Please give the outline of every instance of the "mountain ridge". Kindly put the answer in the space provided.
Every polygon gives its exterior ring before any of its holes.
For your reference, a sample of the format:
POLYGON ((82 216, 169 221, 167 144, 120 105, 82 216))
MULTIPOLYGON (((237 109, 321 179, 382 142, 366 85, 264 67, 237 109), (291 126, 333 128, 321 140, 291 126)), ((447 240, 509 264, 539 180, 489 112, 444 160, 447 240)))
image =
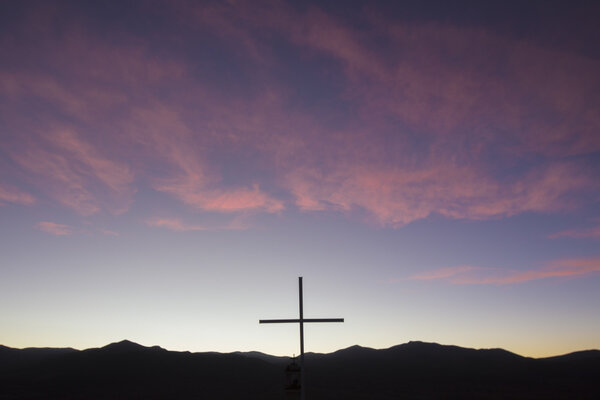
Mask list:
MULTIPOLYGON (((521 356, 502 349, 475 349, 415 341, 380 350, 356 345, 330 353, 306 353, 307 398, 316 399, 386 399, 403 397, 410 398, 536 398, 553 399, 577 397, 583 399, 600 399, 600 385, 596 382, 600 371, 600 350, 590 350, 539 359, 521 356)), ((124 398, 188 398, 192 397, 230 399, 280 399, 283 395, 284 369, 291 357, 273 356, 259 352, 185 352, 170 351, 158 346, 143 346, 127 339, 101 347, 82 350, 42 348, 11 349, 5 346, 0 347, 0 399, 64 398, 87 399, 124 398)))
MULTIPOLYGON (((454 345, 439 344, 435 342, 415 341, 398 344, 385 348, 373 348, 356 344, 348 347, 335 350, 329 353, 306 352, 305 355, 327 355, 350 351, 372 351, 376 352, 381 351, 397 350, 414 347, 422 347, 469 350, 480 352, 500 352, 519 357, 538 360, 557 359, 565 357, 572 358, 576 358, 600 355, 600 349, 593 349, 579 350, 567 353, 552 356, 536 357, 524 356, 502 348, 473 348, 454 345)), ((158 345, 146 346, 127 339, 124 339, 119 341, 110 343, 101 347, 94 347, 82 349, 77 349, 70 347, 32 347, 16 348, 0 344, 0 354, 5 351, 56 351, 75 352, 95 350, 101 349, 115 351, 124 351, 148 349, 160 350, 169 352, 199 354, 238 354, 247 356, 251 356, 271 358, 281 358, 292 359, 288 356, 273 355, 258 351, 234 351, 230 352, 204 351, 193 352, 188 350, 168 350, 158 345)))

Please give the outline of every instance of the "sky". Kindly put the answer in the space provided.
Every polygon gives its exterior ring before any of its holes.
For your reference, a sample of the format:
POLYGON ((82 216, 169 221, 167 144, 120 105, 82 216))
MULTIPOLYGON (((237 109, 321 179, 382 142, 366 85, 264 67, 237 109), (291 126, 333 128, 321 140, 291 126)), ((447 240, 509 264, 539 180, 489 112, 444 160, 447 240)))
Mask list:
POLYGON ((307 318, 345 318, 344 324, 312 324, 305 327, 306 351, 328 352, 354 345, 383 348, 415 340, 477 348, 503 348, 526 356, 541 357, 600 347, 600 35, 598 2, 527 1, 466 2, 402 1, 292 2, 292 1, 48 1, 1 2, 0 12, 0 343, 13 347, 98 347, 124 339, 174 350, 231 352, 255 350, 278 355, 299 354, 297 325, 258 325, 258 319, 298 317, 297 277, 304 276, 304 313, 307 318))

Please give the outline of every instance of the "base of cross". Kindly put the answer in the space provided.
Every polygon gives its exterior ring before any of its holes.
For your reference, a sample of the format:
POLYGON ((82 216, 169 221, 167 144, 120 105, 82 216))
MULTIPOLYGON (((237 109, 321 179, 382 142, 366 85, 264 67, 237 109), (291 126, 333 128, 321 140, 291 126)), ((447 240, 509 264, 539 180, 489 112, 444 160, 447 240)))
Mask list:
POLYGON ((301 373, 302 373, 300 365, 296 362, 296 358, 294 357, 289 365, 286 366, 285 371, 284 399, 295 400, 301 400, 301 373))

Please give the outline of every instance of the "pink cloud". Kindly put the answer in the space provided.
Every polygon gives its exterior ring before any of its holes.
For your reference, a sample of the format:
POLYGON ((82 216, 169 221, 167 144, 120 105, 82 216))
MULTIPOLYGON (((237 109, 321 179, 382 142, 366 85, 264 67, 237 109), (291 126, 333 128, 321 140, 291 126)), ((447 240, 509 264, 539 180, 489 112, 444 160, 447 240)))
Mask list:
POLYGON ((184 73, 182 64, 170 59, 162 59, 148 53, 148 47, 138 43, 134 45, 123 35, 118 42, 112 42, 81 27, 81 21, 63 25, 60 33, 54 30, 56 10, 43 13, 34 12, 23 18, 36 20, 33 24, 22 23, 20 32, 15 31, 15 37, 30 43, 31 26, 36 26, 36 35, 45 37, 36 46, 35 58, 44 62, 27 63, 28 53, 22 50, 19 40, 3 41, 3 48, 21 58, 22 69, 0 69, 0 94, 8 101, 2 117, 21 140, 5 143, 9 153, 22 169, 31 174, 27 179, 55 200, 82 215, 89 215, 105 210, 118 214, 128 210, 135 194, 133 169, 129 165, 131 159, 138 159, 132 152, 130 141, 121 130, 128 107, 149 95, 146 88, 180 76, 184 73), (43 105, 40 109, 24 110, 18 106, 30 100, 43 105))
POLYGON ((348 80, 347 94, 363 110, 362 117, 372 122, 394 116, 400 123, 429 137, 434 145, 451 147, 459 144, 471 154, 482 146, 498 146, 500 150, 515 154, 539 153, 550 155, 590 154, 600 149, 600 119, 595 111, 600 105, 600 98, 590 84, 590 79, 598 83, 600 79, 593 72, 600 68, 600 61, 578 54, 564 54, 564 50, 553 50, 535 43, 496 34, 489 30, 430 23, 397 24, 382 17, 372 17, 370 33, 361 35, 342 22, 319 12, 313 12, 286 27, 292 39, 343 62, 348 80), (373 52, 371 44, 383 39, 390 44, 387 52, 373 52), (499 60, 503 61, 505 68, 498 74, 499 60), (560 116, 559 124, 549 115, 560 116), (537 112, 527 114, 533 107, 537 112))
MULTIPOLYGON (((573 52, 566 54, 563 48, 554 49, 532 41, 499 34, 488 29, 437 23, 418 22, 400 24, 374 12, 367 12, 363 21, 368 28, 359 30, 342 19, 331 16, 315 7, 309 7, 307 12, 301 13, 284 3, 261 3, 257 6, 253 4, 221 4, 210 7, 195 7, 183 14, 199 23, 216 24, 212 27, 218 32, 225 32, 243 46, 244 38, 257 36, 252 34, 258 27, 282 32, 291 42, 341 61, 348 79, 345 95, 357 101, 369 119, 396 116, 402 122, 427 134, 437 136, 446 146, 455 140, 476 148, 482 144, 495 144, 501 141, 512 142, 511 150, 555 154, 590 153, 600 149, 600 140, 596 134, 600 126, 600 119, 597 114, 600 98, 589 83, 591 79, 598 83, 597 71, 600 63, 593 58, 573 52), (373 43, 389 43, 388 51, 374 51, 373 43), (523 110, 530 110, 532 100, 539 112, 532 117, 523 110), (561 116, 561 124, 549 119, 547 113, 561 116), (578 129, 569 129, 575 123, 578 129)), ((259 46, 255 38, 253 48, 259 46)))
POLYGON ((468 266, 450 267, 446 267, 421 274, 413 275, 408 279, 417 280, 444 280, 454 284, 470 285, 473 284, 493 284, 500 285, 515 284, 549 278, 575 278, 600 272, 600 258, 562 259, 548 262, 540 268, 525 270, 516 270, 496 268, 472 267, 468 266))
MULTIPOLYGON (((578 193, 599 188, 591 174, 577 164, 560 161, 565 156, 600 150, 597 84, 598 61, 579 54, 564 56, 549 48, 481 29, 427 23, 393 24, 382 16, 365 16, 363 31, 312 6, 306 13, 280 2, 165 6, 166 18, 180 18, 187 32, 205 33, 245 63, 248 87, 233 85, 226 90, 204 75, 187 55, 161 48, 157 51, 149 41, 120 32, 119 42, 70 25, 55 30, 52 14, 31 25, 47 32, 66 32, 42 41, 34 56, 57 73, 51 74, 31 62, 18 71, 0 69, 0 89, 11 109, 1 113, 17 133, 26 132, 24 144, 16 143, 9 151, 30 180, 56 201, 85 216, 107 210, 117 214, 130 208, 137 185, 147 185, 198 211, 226 213, 280 213, 286 209, 288 195, 300 210, 307 212, 332 210, 350 214, 356 211, 383 226, 398 227, 436 213, 451 218, 483 219, 509 217, 524 212, 553 212, 575 208, 578 193), (341 104, 343 118, 327 107, 297 105, 296 88, 270 72, 282 67, 269 39, 276 35, 297 51, 318 78, 335 74, 337 91, 326 102, 341 104), (31 110, 20 110, 17 105, 31 98, 49 107, 33 119, 31 110), (531 154, 545 156, 537 165, 517 168, 531 154), (380 51, 373 43, 387 43, 390 51, 380 51), (327 58, 329 70, 320 70, 322 58, 327 58), (323 120, 315 111, 329 115, 323 120)), ((8 53, 23 54, 18 40, 4 40, 8 53)), ((32 39, 25 27, 23 37, 32 39)))
MULTIPOLYGON (((248 210, 273 213, 283 210, 283 203, 262 191, 256 182, 234 187, 223 186, 218 167, 206 163, 207 150, 223 138, 192 131, 183 117, 186 110, 197 114, 196 106, 204 105, 207 109, 207 119, 215 129, 234 131, 263 129, 265 126, 253 126, 263 118, 253 117, 251 111, 241 112, 242 118, 232 118, 231 99, 219 99, 203 90, 200 83, 184 79, 184 66, 171 61, 158 62, 155 57, 149 57, 143 48, 109 47, 97 39, 84 34, 67 43, 61 57, 54 57, 52 51, 47 55, 50 62, 69 70, 71 66, 61 64, 71 55, 77 60, 78 70, 70 79, 58 79, 54 76, 44 76, 42 72, 0 73, 0 80, 13 96, 36 96, 52 103, 57 109, 81 121, 108 128, 106 140, 92 140, 76 133, 74 129, 53 128, 53 133, 49 135, 44 132, 42 139, 51 143, 50 150, 33 145, 13 151, 13 157, 25 170, 48 179, 37 180, 54 199, 84 215, 90 215, 106 208, 116 213, 127 210, 135 191, 132 187, 134 176, 127 164, 105 156, 99 143, 113 144, 122 157, 129 157, 132 146, 139 153, 132 158, 140 162, 139 169, 144 170, 157 159, 169 162, 172 167, 167 177, 149 176, 154 189, 168 193, 186 204, 202 210, 224 212, 236 212, 248 210), (195 87, 202 96, 181 96, 188 103, 182 104, 165 103, 150 91, 144 94, 151 106, 138 107, 133 101, 128 116, 114 115, 114 110, 127 107, 130 93, 143 92, 160 87, 165 78, 179 80, 186 88, 195 87), (110 133, 116 126, 128 132, 125 141, 110 133), (96 117, 111 114, 112 125, 96 117), (106 86, 106 80, 114 83, 106 86)), ((33 141, 38 141, 38 131, 45 131, 45 127, 33 127, 33 141)), ((226 141, 230 143, 240 137, 236 134, 225 134, 226 141)), ((253 102, 244 101, 238 106, 244 108, 253 102)))
POLYGON ((180 219, 176 218, 152 218, 154 219, 147 220, 146 223, 148 226, 165 228, 170 230, 179 232, 192 231, 196 231, 205 230, 206 228, 202 226, 198 225, 190 225, 183 223, 180 219))
MULTIPOLYGON (((126 108, 145 94, 143 89, 148 85, 156 85, 165 80, 179 77, 184 74, 184 65, 167 59, 159 59, 147 53, 143 46, 119 45, 111 44, 76 27, 66 25, 62 36, 53 36, 39 42, 40 46, 36 48, 36 57, 44 61, 44 65, 55 71, 60 71, 65 74, 52 74, 47 71, 30 66, 17 71, 0 69, 0 90, 13 101, 33 97, 48 103, 53 109, 67 116, 73 121, 106 125, 110 126, 105 119, 107 113, 115 114, 120 109, 126 108)), ((3 48, 12 53, 20 53, 18 41, 3 42, 3 48)))
POLYGON ((47 135, 46 139, 49 145, 44 148, 37 145, 32 145, 24 151, 12 155, 19 165, 33 174, 38 178, 33 180, 56 200, 66 206, 85 216, 94 214, 105 208, 115 213, 120 213, 128 209, 132 196, 135 191, 131 186, 133 175, 130 170, 125 164, 110 160, 102 156, 88 143, 70 131, 60 131, 53 135, 47 135))
POLYGON ((122 163, 112 161, 98 154, 97 150, 77 136, 73 131, 63 130, 55 135, 52 139, 56 146, 68 152, 78 161, 90 169, 91 174, 98 178, 101 182, 113 191, 117 193, 124 193, 131 194, 132 190, 129 186, 133 180, 133 175, 129 167, 122 163))
POLYGON ((248 223, 242 218, 237 217, 225 224, 215 225, 216 224, 206 225, 189 224, 184 222, 179 218, 165 218, 157 217, 146 220, 145 222, 147 226, 163 228, 178 232, 201 231, 214 231, 237 230, 245 230, 249 228, 248 223))
MULTIPOLYGON (((295 197, 295 205, 303 211, 336 210, 349 213, 364 209, 381 225, 397 227, 436 213, 452 218, 484 219, 506 217, 529 211, 550 213, 577 207, 574 197, 587 190, 597 190, 598 184, 585 168, 555 160, 524 169, 519 175, 507 179, 502 177, 502 166, 495 172, 487 158, 492 151, 510 166, 531 153, 558 156, 589 153, 600 149, 598 118, 590 111, 600 106, 600 101, 587 82, 599 62, 579 55, 565 57, 533 43, 498 35, 491 31, 438 24, 393 24, 381 16, 371 17, 372 31, 359 31, 315 8, 302 15, 280 3, 271 11, 245 9, 241 19, 228 5, 211 9, 211 17, 219 16, 220 26, 228 26, 229 35, 247 36, 257 25, 283 31, 293 43, 341 61, 347 79, 342 99, 357 106, 359 132, 325 132, 318 126, 306 130, 304 143, 295 142, 294 157, 277 159, 282 174, 278 181, 295 197), (385 147, 389 140, 376 132, 390 130, 389 119, 393 122, 398 152, 393 153, 385 147), (382 36, 396 52, 375 52, 370 44, 382 36), (522 100, 535 101, 536 116, 523 115, 523 111, 532 108, 522 100), (497 58, 508 61, 507 71, 497 72, 497 58), (418 153, 411 148, 413 141, 425 143, 425 150, 418 153), (560 115, 564 124, 549 123, 547 115, 560 115), (595 106, 575 100, 592 98, 595 106), (554 58, 560 58, 562 67, 554 67, 554 58), (565 71, 579 71, 576 77, 565 71), (581 122, 582 109, 586 122, 581 122), (548 84, 546 76, 554 77, 548 84)), ((275 154, 284 150, 274 147, 275 154)))
POLYGON ((47 221, 42 221, 36 225, 38 229, 45 232, 50 234, 59 236, 70 235, 73 233, 73 229, 71 226, 47 221))
POLYGON ((199 209, 207 211, 226 212, 224 213, 256 210, 265 212, 274 213, 282 211, 284 207, 282 202, 271 197, 261 192, 257 184, 251 189, 236 189, 230 190, 224 189, 212 190, 204 188, 203 186, 195 185, 184 178, 182 181, 177 181, 167 184, 154 186, 157 190, 169 193, 173 195, 185 203, 199 209))
POLYGON ((209 166, 205 159, 207 154, 188 125, 182 121, 181 116, 176 112, 163 107, 152 110, 136 110, 136 122, 132 125, 139 134, 139 140, 149 147, 154 156, 166 160, 172 167, 171 177, 154 179, 153 187, 158 191, 168 193, 184 203, 200 210, 222 212, 259 211, 271 213, 277 213, 284 209, 284 203, 261 191, 258 184, 252 184, 251 188, 239 187, 227 187, 221 184, 222 180, 214 167, 209 166))
POLYGON ((80 175, 73 169, 69 166, 69 161, 62 155, 54 154, 40 148, 32 148, 21 154, 13 155, 14 158, 22 167, 40 177, 42 179, 36 181, 38 185, 43 187, 54 199, 66 206, 73 209, 82 215, 90 215, 99 211, 100 209, 95 198, 86 186, 84 177, 80 175))
POLYGON ((35 203, 36 199, 31 195, 17 188, 1 184, 0 185, 0 205, 2 205, 2 202, 6 202, 25 205, 31 205, 35 203))
POLYGON ((600 239, 600 226, 584 229, 571 229, 555 233, 548 236, 549 238, 553 239, 566 237, 573 238, 587 238, 600 239))
POLYGON ((418 280, 426 280, 447 279, 453 277, 457 275, 476 270, 480 269, 482 268, 471 266, 465 265, 463 266, 445 267, 435 270, 427 272, 420 274, 414 275, 409 279, 418 280))
POLYGON ((119 233, 118 232, 106 229, 100 229, 100 232, 105 235, 109 236, 113 236, 118 237, 119 235, 119 233))
POLYGON ((291 172, 286 181, 290 190, 296 196, 296 205, 304 211, 325 210, 349 211, 355 208, 362 208, 372 215, 379 224, 397 227, 436 213, 452 218, 483 219, 511 216, 525 211, 550 212, 572 208, 569 193, 583 190, 593 185, 593 179, 570 164, 557 164, 535 171, 511 184, 501 184, 497 181, 479 173, 472 168, 441 163, 419 168, 403 169, 372 165, 349 165, 345 163, 331 167, 327 172, 312 168, 298 169, 291 172))

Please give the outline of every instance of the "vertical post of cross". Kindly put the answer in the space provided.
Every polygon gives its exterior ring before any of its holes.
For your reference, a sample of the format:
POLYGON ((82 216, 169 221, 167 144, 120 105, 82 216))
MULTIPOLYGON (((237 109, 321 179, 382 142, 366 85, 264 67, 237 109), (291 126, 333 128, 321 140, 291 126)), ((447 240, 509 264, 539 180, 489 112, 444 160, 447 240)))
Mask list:
POLYGON ((305 376, 304 357, 304 332, 303 327, 304 323, 303 312, 303 278, 299 276, 299 316, 300 338, 300 368, 301 376, 300 375, 301 384, 300 390, 301 396, 301 400, 305 400, 304 389, 305 376))

